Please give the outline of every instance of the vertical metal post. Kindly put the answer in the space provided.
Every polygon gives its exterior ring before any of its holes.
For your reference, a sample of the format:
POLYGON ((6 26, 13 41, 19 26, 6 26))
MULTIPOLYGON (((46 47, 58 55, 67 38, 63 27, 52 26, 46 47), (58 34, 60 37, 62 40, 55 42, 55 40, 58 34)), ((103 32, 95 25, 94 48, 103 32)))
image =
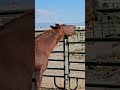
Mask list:
POLYGON ((63 40, 63 49, 64 53, 63 53, 64 65, 64 89, 66 90, 66 72, 65 61, 66 63, 65 56, 65 37, 63 40))
POLYGON ((77 33, 77 41, 79 41, 79 33, 77 33))
POLYGON ((68 75, 69 87, 70 89, 70 77, 69 79, 70 75, 70 56, 69 51, 70 53, 69 48, 69 38, 67 38, 67 42, 68 52, 68 75))

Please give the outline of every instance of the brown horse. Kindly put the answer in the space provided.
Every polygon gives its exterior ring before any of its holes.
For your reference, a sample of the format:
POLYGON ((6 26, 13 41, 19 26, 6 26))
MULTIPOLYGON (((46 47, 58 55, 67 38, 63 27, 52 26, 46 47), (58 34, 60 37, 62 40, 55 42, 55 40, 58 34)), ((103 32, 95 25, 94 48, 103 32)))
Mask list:
POLYGON ((19 16, 19 18, 15 18, 15 19, 7 23, 3 26, 0 27, 0 90, 31 90, 32 86, 32 75, 34 68, 34 32, 34 9, 33 11, 29 11, 24 13, 19 16))
POLYGON ((50 55, 50 53, 59 41, 65 37, 63 36, 71 36, 75 34, 75 26, 71 25, 62 25, 56 24, 55 28, 54 26, 51 26, 52 30, 45 31, 44 33, 39 35, 39 36, 36 37, 35 42, 35 64, 36 78, 37 90, 41 90, 41 84, 44 71, 47 69, 48 63, 48 59, 50 55))

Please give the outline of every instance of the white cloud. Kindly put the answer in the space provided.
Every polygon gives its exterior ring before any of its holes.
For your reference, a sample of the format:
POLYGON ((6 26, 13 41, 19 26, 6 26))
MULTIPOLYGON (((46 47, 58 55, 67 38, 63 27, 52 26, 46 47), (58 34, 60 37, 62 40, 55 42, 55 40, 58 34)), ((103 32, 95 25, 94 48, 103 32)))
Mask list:
POLYGON ((38 15, 50 16, 57 15, 57 13, 56 12, 43 9, 36 9, 35 14, 38 15))
POLYGON ((53 11, 45 9, 36 9, 35 12, 35 23, 48 22, 56 22, 60 21, 60 17, 63 15, 63 11, 59 10, 55 10, 53 11))

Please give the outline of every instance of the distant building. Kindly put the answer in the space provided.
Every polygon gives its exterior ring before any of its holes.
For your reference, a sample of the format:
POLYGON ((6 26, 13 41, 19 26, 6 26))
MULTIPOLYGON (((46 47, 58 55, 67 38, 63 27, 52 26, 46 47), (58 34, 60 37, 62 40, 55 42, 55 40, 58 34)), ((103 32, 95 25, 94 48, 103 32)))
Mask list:
MULTIPOLYGON (((52 28, 43 28, 39 27, 41 28, 35 28, 35 31, 39 31, 48 30, 52 28)), ((85 26, 76 26, 76 30, 84 30, 85 28, 85 26)))
POLYGON ((85 26, 76 26, 76 30, 84 30, 85 28, 85 26))

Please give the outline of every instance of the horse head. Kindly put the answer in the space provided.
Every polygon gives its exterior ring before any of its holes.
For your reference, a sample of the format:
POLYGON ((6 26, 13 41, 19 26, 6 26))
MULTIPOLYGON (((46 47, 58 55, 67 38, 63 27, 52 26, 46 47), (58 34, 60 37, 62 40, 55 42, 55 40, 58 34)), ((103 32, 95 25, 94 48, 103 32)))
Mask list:
POLYGON ((55 24, 55 26, 49 26, 53 29, 59 29, 63 35, 68 36, 76 35, 75 34, 76 27, 74 25, 70 25, 60 24, 62 25, 58 24, 55 24))

